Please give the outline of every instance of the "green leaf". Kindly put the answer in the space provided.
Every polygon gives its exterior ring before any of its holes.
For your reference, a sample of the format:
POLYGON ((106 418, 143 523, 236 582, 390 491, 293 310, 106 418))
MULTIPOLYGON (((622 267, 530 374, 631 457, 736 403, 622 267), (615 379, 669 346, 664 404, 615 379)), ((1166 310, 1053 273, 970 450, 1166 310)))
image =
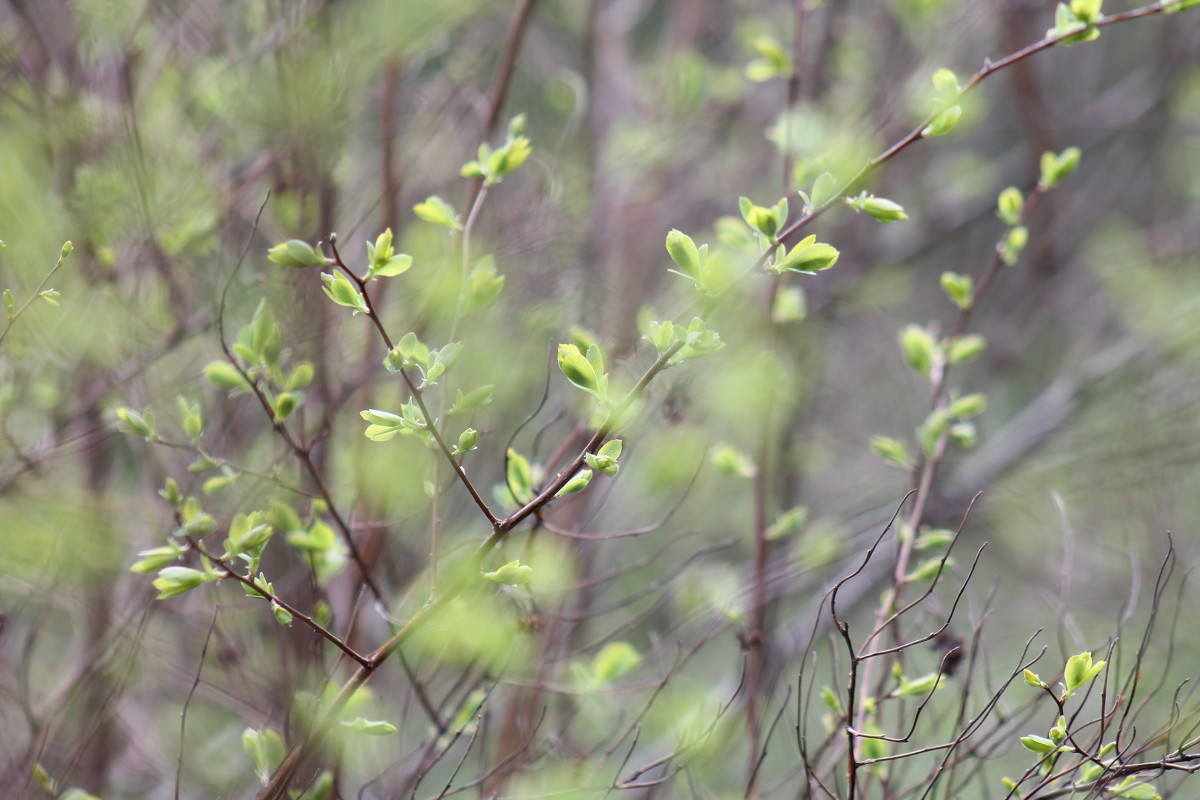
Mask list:
POLYGON ((1055 726, 1050 729, 1049 734, 1050 739, 1057 744, 1061 744, 1067 737, 1067 724, 1065 718, 1060 715, 1057 720, 1055 726))
POLYGON ((1084 686, 1097 676, 1106 664, 1105 660, 1093 664, 1091 652, 1084 652, 1069 658, 1064 669, 1063 682, 1068 695, 1084 686))
POLYGON ((609 477, 615 477, 618 473, 620 468, 618 460, 623 448, 623 442, 619 439, 612 439, 607 442, 594 454, 589 453, 585 454, 585 461, 591 469, 601 472, 609 477))
POLYGON ((414 332, 409 332, 404 335, 397 344, 397 348, 407 365, 418 365, 425 366, 429 365, 430 349, 418 339, 414 332))
POLYGON ((864 191, 858 197, 847 201, 848 205, 857 210, 865 213, 880 222, 888 223, 907 220, 908 216, 902 206, 891 200, 870 195, 864 191))
POLYGON ((581 470, 556 493, 554 497, 558 497, 575 493, 583 490, 588 486, 593 476, 593 472, 590 468, 581 470))
POLYGON ((265 522, 265 517, 260 511, 249 514, 239 513, 231 520, 226 545, 226 557, 232 557, 241 553, 260 549, 269 540, 273 533, 272 527, 265 522))
POLYGON ((271 606, 273 615, 277 623, 284 627, 291 627, 293 620, 293 615, 286 609, 272 601, 271 606))
POLYGON ((964 396, 953 401, 947 408, 947 415, 954 419, 968 419, 983 413, 986 409, 986 395, 977 393, 964 396))
POLYGON ((721 349, 724 345, 718 333, 707 328, 704 320, 696 316, 685 330, 681 325, 673 325, 672 332, 673 340, 683 342, 683 347, 667 362, 673 366, 681 361, 703 357, 721 349))
POLYGON ((274 592, 273 585, 267 581, 265 576, 261 571, 253 581, 254 588, 242 585, 247 596, 260 599, 274 596, 274 592))
POLYGON ((805 320, 807 313, 806 295, 803 288, 797 286, 780 288, 775 294, 773 302, 771 315, 772 321, 778 324, 785 324, 805 320))
POLYGON ((524 135, 525 128, 527 119, 525 113, 519 113, 510 120, 507 130, 508 139, 516 139, 524 135))
POLYGON ((754 43, 754 47, 759 57, 748 63, 745 72, 748 79, 755 82, 762 82, 776 78, 789 78, 792 73, 792 60, 783 45, 775 38, 768 36, 759 36, 754 43))
POLYGON ((384 736, 396 733, 397 727, 391 723, 384 721, 368 720, 362 717, 358 717, 353 720, 348 721, 342 720, 341 725, 348 730, 370 736, 384 736))
POLYGON ((789 271, 810 274, 829 269, 837 263, 840 253, 837 249, 828 244, 820 243, 815 243, 815 236, 810 235, 797 244, 793 249, 782 258, 777 260, 774 266, 774 271, 789 271))
POLYGON ((1044 191, 1054 188, 1058 182, 1072 173, 1077 167, 1081 158, 1081 150, 1076 147, 1069 147, 1059 154, 1048 151, 1042 154, 1040 165, 1040 176, 1039 185, 1044 191))
POLYGON ((974 285, 972 276, 947 271, 942 273, 940 280, 943 290, 952 303, 964 310, 968 309, 972 306, 974 285))
POLYGON ((368 259, 369 263, 368 279, 378 277, 395 277, 407 271, 411 266, 413 260, 411 256, 394 253, 392 229, 387 228, 384 232, 379 235, 374 243, 367 242, 368 259))
POLYGON ((282 392, 276 396, 275 400, 274 417, 274 422, 281 422, 287 419, 303 402, 303 394, 299 393, 282 392))
POLYGON ((1058 748, 1054 742, 1047 738, 1035 735, 1029 735, 1020 737, 1020 743, 1027 749, 1035 753, 1044 754, 1052 752, 1058 748))
POLYGON ((485 143, 480 146, 477 152, 477 159, 466 163, 459 172, 465 177, 484 177, 486 185, 492 185, 498 182, 505 176, 516 170, 530 155, 532 148, 529 138, 518 135, 512 135, 512 129, 523 129, 523 122, 510 127, 509 137, 504 145, 493 150, 485 143))
POLYGON ((672 260, 679 269, 671 271, 684 276, 699 284, 701 277, 701 267, 699 251, 694 242, 690 237, 676 229, 671 229, 666 238, 666 248, 672 260))
POLYGON ((277 362, 282 349, 280 332, 274 316, 264 299, 259 304, 249 325, 239 333, 239 342, 247 344, 254 355, 246 359, 251 362, 261 361, 271 365, 277 362))
POLYGON ((147 574, 158 571, 180 557, 186 550, 182 547, 173 543, 166 546, 140 551, 138 555, 140 559, 129 568, 132 573, 147 574))
POLYGON ((180 490, 177 482, 174 478, 168 477, 165 481, 164 489, 159 490, 158 494, 173 508, 178 509, 182 501, 180 490))
POLYGON ((288 532, 302 528, 302 523, 300 517, 292 506, 278 499, 273 499, 268 510, 265 515, 270 525, 277 530, 288 532))
POLYGON ((301 390, 309 385, 315 376, 315 372, 311 363, 307 362, 302 362, 296 365, 284 383, 283 388, 289 391, 296 391, 301 390))
POLYGON ((242 739, 243 748, 249 759, 254 770, 261 782, 265 785, 269 777, 270 771, 260 733, 251 728, 243 730, 242 739))
POLYGON ((373 267, 377 263, 383 263, 391 256, 394 251, 393 246, 393 235, 390 227, 379 235, 374 243, 367 241, 366 246, 368 254, 368 263, 373 267))
POLYGON ((836 714, 840 715, 844 715, 845 711, 840 699, 832 688, 828 686, 824 686, 820 692, 820 696, 822 700, 829 709, 836 714))
POLYGON ((404 254, 399 254, 392 257, 377 268, 373 268, 369 274, 371 278, 380 277, 394 277, 402 274, 410 268, 413 262, 412 256, 404 254))
POLYGON ((365 301, 360 293, 345 275, 340 272, 334 273, 324 273, 320 274, 323 284, 323 289, 327 296, 337 304, 363 312, 367 310, 365 301))
POLYGON ((585 356, 596 375, 604 375, 606 371, 603 353, 598 344, 593 343, 588 345, 585 352, 585 356))
POLYGON ((512 561, 491 572, 484 572, 481 576, 487 580, 506 585, 520 585, 527 584, 532 578, 532 567, 521 565, 519 561, 512 561))
POLYGON ((376 409, 368 409, 360 412, 360 417, 369 423, 368 427, 365 432, 365 436, 372 441, 381 442, 389 440, 409 427, 408 421, 403 417, 394 413, 376 409))
POLYGON ((979 356, 986 349, 986 338, 979 334, 968 334, 951 340, 946 352, 947 362, 952 365, 967 362, 979 356))
POLYGON ((490 402, 493 390, 493 385, 484 385, 464 393, 461 389, 457 390, 455 402, 449 413, 460 413, 477 408, 490 402))
POLYGON ((507 452, 507 468, 506 473, 507 483, 517 501, 521 503, 527 502, 533 498, 533 475, 531 466, 527 458, 511 448, 507 452))
POLYGON ((973 447, 977 442, 977 429, 973 422, 959 422, 951 425, 946 433, 954 443, 960 446, 968 448, 973 447))
POLYGON ((601 472, 609 477, 615 477, 619 470, 620 466, 614 458, 606 456, 600 456, 589 453, 585 455, 585 463, 592 469, 601 472))
POLYGON ((251 387, 240 370, 228 361, 224 360, 216 360, 206 365, 203 371, 204 376, 215 388, 240 393, 251 391, 251 387))
POLYGON ((475 449, 477 438, 477 431, 472 428, 466 428, 459 436, 455 447, 454 454, 460 455, 475 449))
POLYGON ((873 759, 886 757, 888 753, 888 744, 883 738, 877 738, 883 735, 883 730, 873 721, 869 720, 864 727, 864 732, 870 736, 861 737, 861 750, 863 759, 873 759))
POLYGON ((912 680, 901 678, 901 685, 892 692, 892 696, 925 696, 930 694, 941 686, 943 676, 936 673, 931 673, 912 680))
POLYGON ((932 74, 931 79, 935 93, 935 102, 943 106, 953 102, 961 95, 961 87, 958 79, 954 72, 948 69, 943 68, 937 70, 932 74))
POLYGON ((914 550, 919 551, 925 551, 933 549, 942 549, 949 545, 955 539, 955 532, 947 529, 935 529, 925 530, 923 529, 919 538, 914 541, 913 546, 914 550))
POLYGON ((285 266, 295 268, 304 268, 314 266, 323 266, 327 264, 327 260, 318 250, 302 240, 292 239, 268 249, 268 259, 273 262, 285 266))
POLYGON ((240 474, 228 467, 223 467, 220 475, 214 476, 205 480, 202 486, 204 494, 209 495, 218 493, 227 488, 235 482, 240 474))
MULTIPOLYGON (((586 353, 592 346, 601 347, 600 339, 595 333, 577 324, 572 324, 569 329, 570 341, 582 352, 586 353)), ((601 371, 604 369, 601 365, 601 371)))
POLYGON ((315 521, 306 529, 292 530, 287 533, 286 542, 291 546, 309 553, 316 553, 333 550, 339 547, 339 542, 337 536, 331 527, 322 521, 315 521))
POLYGON ((1066 3, 1059 3, 1056 9, 1055 20, 1055 27, 1046 33, 1048 37, 1058 38, 1060 44, 1069 45, 1079 42, 1091 41, 1099 37, 1101 31, 1078 17, 1066 3))
POLYGON ((1129 776, 1117 786, 1109 788, 1108 791, 1125 800, 1161 800, 1161 795, 1151 783, 1140 782, 1141 779, 1134 776, 1129 776))
POLYGON ((594 656, 592 667, 592 678, 595 685, 600 686, 606 686, 635 669, 642 662, 642 657, 630 643, 623 641, 615 641, 607 644, 594 656))
POLYGON ((453 206, 438 196, 434 195, 429 197, 423 202, 414 206, 413 211, 417 217, 427 222, 454 230, 462 230, 462 225, 453 206))
POLYGON ((643 333, 643 338, 653 344, 659 355, 663 353, 676 342, 674 324, 670 322, 661 322, 653 320, 646 320, 641 326, 643 333))
POLYGON ((1195 7, 1200 6, 1200 0, 1179 0, 1165 7, 1163 13, 1167 14, 1176 13, 1183 10, 1195 7))
POLYGON ((598 396, 600 387, 600 380, 592 364, 584 355, 580 353, 578 347, 572 344, 560 344, 558 348, 558 366, 570 383, 583 390, 598 396))
POLYGON ((752 229, 774 243, 774 236, 784 225, 787 215, 787 207, 786 198, 782 199, 773 207, 769 209, 765 207, 755 205, 747 197, 741 197, 738 202, 743 218, 752 229))
POLYGON ((213 579, 204 572, 191 568, 180 566, 168 566, 161 570, 158 577, 153 581, 154 587, 160 591, 156 599, 163 600, 183 594, 205 582, 213 579))
POLYGON ((914 462, 905 443, 895 438, 877 435, 871 438, 870 445, 872 452, 884 459, 888 464, 898 467, 907 471, 913 468, 914 462))
POLYGON ((1009 266, 1016 264, 1028 240, 1028 230, 1023 226, 1018 226, 1011 229, 1007 234, 1003 242, 999 245, 998 249, 1005 264, 1009 266))
POLYGON ((774 541, 795 534, 804 526, 808 519, 809 513, 807 506, 800 505, 792 508, 779 515, 766 531, 766 537, 767 541, 774 541))
POLYGON ((1025 200, 1019 188, 1009 186, 999 194, 997 202, 997 216, 1009 226, 1015 226, 1019 224, 1023 215, 1025 200))
POLYGON ((933 336, 927 329, 911 323, 901 330, 898 338, 905 361, 909 366, 924 376, 929 378, 937 350, 937 346, 933 336))
POLYGON ((757 468, 749 455, 729 444, 721 443, 713 448, 710 458, 711 462, 718 470, 727 474, 749 479, 754 477, 757 473, 757 468))
POLYGON ((1103 0, 1071 0, 1070 9, 1077 19, 1086 24, 1091 25, 1101 17, 1101 9, 1103 0))
POLYGON ((502 289, 505 282, 505 277, 497 274, 494 258, 490 255, 486 255, 478 261, 471 271, 470 275, 467 307, 468 311, 474 311, 485 307, 492 302, 502 289))
POLYGON ((954 129, 961 118, 962 110, 961 105, 953 105, 936 114, 928 125, 920 132, 923 138, 935 137, 945 135, 954 129))
POLYGON ((33 777, 40 787, 52 796, 57 795, 57 789, 55 781, 49 775, 43 766, 39 763, 34 765, 32 772, 33 777))
POLYGON ((185 433, 192 442, 197 441, 202 431, 203 421, 198 403, 190 402, 180 395, 177 399, 177 403, 182 419, 182 425, 185 433))
POLYGON ((930 413, 919 428, 917 433, 918 439, 926 456, 932 455, 938 440, 950 422, 950 418, 945 409, 937 409, 930 413))
POLYGON ((116 409, 115 413, 117 417, 124 425, 120 432, 152 439, 156 436, 153 425, 154 420, 152 415, 147 419, 137 412, 126 407, 121 407, 116 409))
POLYGON ((906 576, 906 580, 911 582, 932 580, 938 576, 940 572, 952 566, 954 562, 953 559, 946 558, 943 564, 943 559, 939 558, 932 558, 923 562, 914 570, 906 576))
POLYGON ((824 172, 818 176, 814 183, 811 196, 811 202, 813 206, 818 207, 822 206, 835 198, 838 187, 837 179, 829 172, 824 172))

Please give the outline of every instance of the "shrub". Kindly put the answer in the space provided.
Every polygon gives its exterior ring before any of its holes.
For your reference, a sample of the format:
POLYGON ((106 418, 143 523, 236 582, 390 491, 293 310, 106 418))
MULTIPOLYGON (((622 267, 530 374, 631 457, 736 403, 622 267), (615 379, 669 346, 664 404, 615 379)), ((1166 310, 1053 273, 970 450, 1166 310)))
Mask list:
POLYGON ((14 213, 14 265, 62 229, 73 237, 44 278, 15 268, 1 341, 8 374, 0 496, 9 561, 9 784, 58 797, 257 795, 266 798, 606 795, 618 790, 721 796, 1155 798, 1179 791, 1197 765, 1195 708, 1177 667, 1177 550, 1160 519, 1185 518, 1192 482, 1163 465, 1187 461, 1178 420, 1191 403, 1188 263, 1196 198, 1185 146, 1197 73, 1178 58, 1196 32, 1184 0, 1111 13, 1086 0, 1019 18, 983 5, 917 1, 860 9, 820 3, 597 4, 588 11, 521 0, 498 46, 474 52, 504 22, 490 5, 464 1, 430 5, 355 2, 270 16, 264 4, 125 11, 90 2, 6 20, 20 77, 2 101, 14 120, 6 203, 57 175, 39 226, 14 213), (996 45, 971 19, 996 19, 1005 46, 975 72, 913 65, 930 42, 960 40, 941 56, 964 63, 996 45), (1133 524, 1133 589, 1118 591, 1117 538, 1133 524), (1144 591, 1143 558, 1159 566, 1144 591), (991 87, 1010 74, 1012 99, 991 87))

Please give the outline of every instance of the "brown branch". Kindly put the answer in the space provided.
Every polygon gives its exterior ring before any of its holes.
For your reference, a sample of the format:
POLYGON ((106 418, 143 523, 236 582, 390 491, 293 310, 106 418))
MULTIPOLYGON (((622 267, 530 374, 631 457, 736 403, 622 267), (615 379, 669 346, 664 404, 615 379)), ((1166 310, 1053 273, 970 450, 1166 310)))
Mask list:
MULTIPOLYGON (((953 106, 994 73, 1021 62, 1042 51, 1048 49, 1077 34, 1077 30, 1069 34, 1047 37, 996 61, 985 59, 984 66, 969 78, 956 98, 930 114, 908 133, 878 155, 871 159, 831 198, 809 211, 790 225, 786 226, 776 239, 777 243, 787 243, 801 230, 844 198, 857 191, 876 170, 913 144, 925 138, 924 131, 940 113, 953 106)), ((1161 13, 1169 4, 1168 0, 1161 0, 1144 7, 1104 17, 1094 22, 1094 27, 1101 28, 1123 23, 1161 13)), ((761 269, 774 248, 770 248, 756 262, 755 269, 761 269)))
POLYGON ((282 608, 294 617, 299 619, 320 636, 330 642, 352 659, 361 665, 368 664, 367 658, 361 655, 341 639, 313 619, 254 580, 239 574, 225 559, 205 549, 201 543, 192 536, 186 536, 186 540, 191 548, 217 566, 226 573, 226 577, 231 578, 242 584, 256 596, 260 596, 264 599, 282 608))
MULTIPOLYGON (((454 455, 435 423, 435 419, 425 403, 422 390, 416 383, 408 370, 402 367, 397 370, 425 420, 425 428, 431 435, 445 459, 450 463, 456 475, 480 510, 494 527, 499 521, 484 500, 454 455)), ((336 247, 336 234, 331 233, 327 241, 334 255, 334 264, 344 272, 358 287, 366 307, 365 313, 375 326, 389 352, 394 349, 394 345, 381 320, 367 288, 368 280, 357 276, 343 261, 336 247)))
POLYGON ((186 750, 185 737, 187 713, 192 699, 199 685, 205 659, 212 634, 216 626, 219 604, 214 604, 212 618, 203 642, 195 675, 180 712, 180 742, 176 765, 174 788, 174 800, 179 800, 184 758, 186 750))
MULTIPOLYGON (((486 143, 494 133, 511 83, 516 61, 524 35, 538 0, 518 0, 518 5, 509 26, 503 51, 495 71, 489 93, 488 107, 485 114, 481 132, 480 141, 486 143)), ((474 177, 468 191, 467 208, 475 205, 476 199, 483 187, 483 177, 474 177)))

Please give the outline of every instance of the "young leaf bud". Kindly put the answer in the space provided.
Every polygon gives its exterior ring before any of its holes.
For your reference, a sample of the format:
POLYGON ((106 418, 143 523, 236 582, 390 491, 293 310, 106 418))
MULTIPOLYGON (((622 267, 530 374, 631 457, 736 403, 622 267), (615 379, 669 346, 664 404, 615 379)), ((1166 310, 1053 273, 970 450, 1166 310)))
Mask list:
POLYGON ((268 259, 275 263, 294 268, 303 268, 313 266, 324 266, 327 262, 326 258, 308 243, 301 240, 292 239, 268 249, 268 259))

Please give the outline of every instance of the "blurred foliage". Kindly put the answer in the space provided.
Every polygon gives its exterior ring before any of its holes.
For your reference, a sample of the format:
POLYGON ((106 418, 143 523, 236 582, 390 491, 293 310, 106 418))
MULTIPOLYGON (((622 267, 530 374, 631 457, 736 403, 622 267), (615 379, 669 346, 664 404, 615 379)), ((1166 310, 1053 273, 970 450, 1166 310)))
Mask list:
MULTIPOLYGON (((689 321, 700 307, 693 285, 668 273, 667 230, 707 243, 721 301, 704 309, 725 347, 654 380, 624 429, 619 478, 601 475, 506 538, 489 569, 517 560, 534 570, 529 586, 480 581, 434 617, 346 710, 347 726, 323 748, 341 797, 435 796, 447 780, 490 796, 603 795, 616 779, 674 795, 743 795, 748 781, 743 655, 751 651, 755 530, 772 525, 758 716, 780 724, 756 780, 761 793, 804 791, 795 746, 795 676, 827 587, 855 566, 902 499, 910 478, 871 452, 875 434, 910 442, 929 409, 928 383, 906 367, 895 340, 905 325, 950 327, 957 311, 938 283, 946 272, 980 277, 1006 227, 994 215, 1001 189, 1035 190, 1042 152, 1081 148, 1081 166, 1028 213, 1029 245, 970 318, 988 349, 952 373, 955 390, 988 392, 977 445, 946 457, 923 521, 953 531, 980 490, 949 575, 916 625, 923 636, 944 618, 976 548, 990 542, 953 630, 964 637, 985 620, 972 690, 990 697, 1036 628, 1052 651, 1042 675, 1147 619, 1153 575, 1171 531, 1185 567, 1200 555, 1187 526, 1200 513, 1198 250, 1200 246, 1200 27, 1195 10, 1108 27, 1098 41, 1045 51, 994 76, 965 98, 955 130, 897 154, 863 188, 903 206, 907 221, 881 226, 887 207, 831 208, 812 231, 841 251, 836 267, 813 275, 746 275, 759 250, 739 216, 739 196, 767 208, 786 195, 795 220, 822 172, 844 181, 930 113, 935 69, 966 75, 1040 38, 1056 23, 1051 2, 922 0, 785 3, 768 0, 634 0, 532 4, 503 107, 487 118, 516 1, 51 0, 0 5, 0 285, 22 303, 45 287, 62 295, 30 305, 0 344, 0 773, 15 796, 36 796, 39 766, 52 796, 167 797, 179 763, 180 797, 251 796, 270 764, 270 727, 291 746, 349 673, 337 651, 300 624, 284 627, 230 580, 157 604, 150 579, 127 568, 177 527, 172 507, 156 494, 170 477, 226 530, 236 515, 267 508, 277 536, 261 560, 276 592, 368 653, 455 574, 457 560, 492 533, 443 460, 414 437, 368 442, 361 409, 398 410, 407 399, 368 320, 328 302, 317 275, 269 263, 267 249, 292 238, 314 243, 336 231, 339 251, 356 269, 386 227, 413 267, 373 287, 379 315, 396 338, 410 331, 432 348, 463 341, 458 360, 430 397, 452 444, 468 425, 479 434, 464 468, 489 503, 512 489, 508 449, 527 456, 535 484, 582 447, 591 408, 555 369, 555 344, 600 342, 615 392, 627 390, 655 359, 646 320, 689 321), (205 366, 222 358, 217 321, 232 342, 265 300, 279 326, 284 374, 307 362, 314 373, 287 425, 298 432, 389 602, 372 604, 314 482, 253 399, 205 380, 205 366), (439 194, 466 220, 475 183, 459 171, 520 112, 533 147, 526 164, 487 190, 469 239, 417 218, 412 207, 439 194), (159 445, 119 433, 118 407, 154 416, 159 445), (489 402, 452 416, 457 394, 489 385, 489 402), (463 285, 474 280, 499 294, 463 307, 463 285), (178 400, 202 410, 203 431, 192 436, 178 400), (41 288, 65 239, 75 251, 41 288), (256 754, 237 750, 247 728, 256 754)), ((997 796, 1000 773, 1020 774, 1029 763, 1013 732, 982 750, 998 767, 957 777, 951 797, 997 796)), ((1200 654, 1186 638, 1169 659, 1165 639, 1142 666, 1174 686, 1200 654)), ((844 611, 865 632, 887 575, 876 570, 844 611)), ((878 797, 927 776, 936 759, 894 763, 878 797)), ((938 694, 929 742, 945 736, 956 711, 938 694)), ((842 688, 846 664, 821 664, 810 679, 842 688)), ((920 647, 906 673, 937 670, 939 653, 920 647)), ((1172 593, 1157 602, 1167 620, 1190 605, 1172 593)), ((1029 714, 1014 690, 1004 713, 1029 714)), ((1169 696, 1151 702, 1165 720, 1169 696)))

